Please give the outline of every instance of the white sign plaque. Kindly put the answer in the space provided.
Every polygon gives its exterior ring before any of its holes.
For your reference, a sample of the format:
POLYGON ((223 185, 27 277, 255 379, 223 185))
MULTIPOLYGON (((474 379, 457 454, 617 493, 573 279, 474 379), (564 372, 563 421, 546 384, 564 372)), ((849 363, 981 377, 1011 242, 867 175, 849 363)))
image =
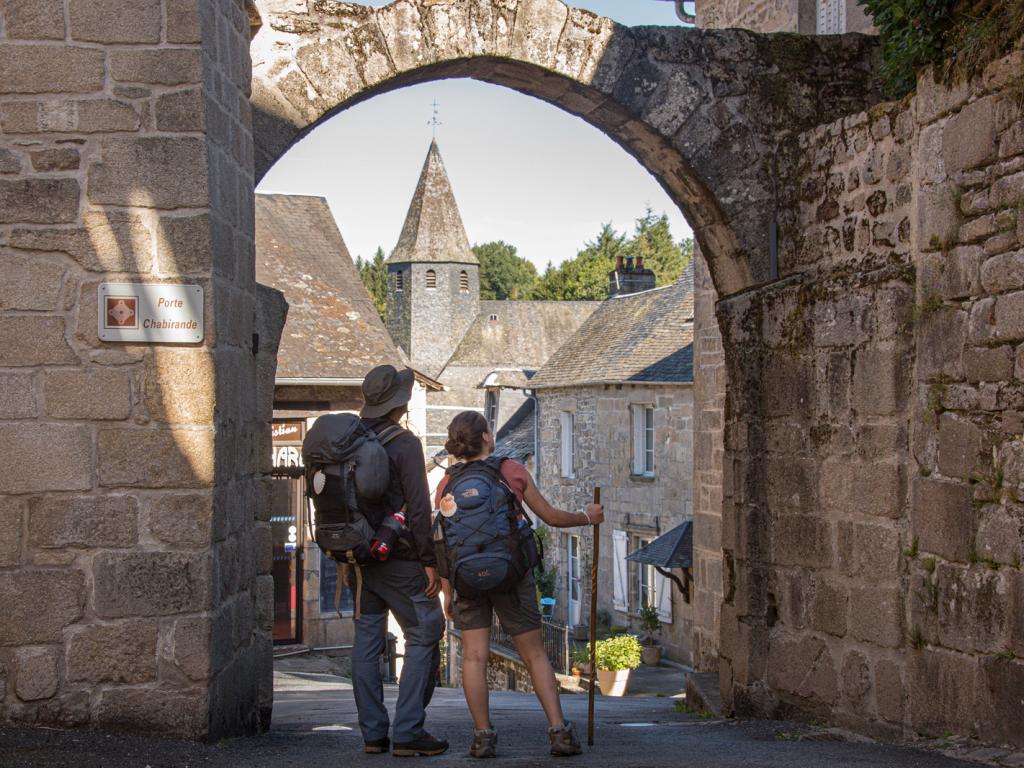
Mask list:
POLYGON ((204 290, 202 286, 189 285, 127 283, 100 283, 98 293, 98 331, 100 340, 115 342, 198 343, 204 339, 204 290))

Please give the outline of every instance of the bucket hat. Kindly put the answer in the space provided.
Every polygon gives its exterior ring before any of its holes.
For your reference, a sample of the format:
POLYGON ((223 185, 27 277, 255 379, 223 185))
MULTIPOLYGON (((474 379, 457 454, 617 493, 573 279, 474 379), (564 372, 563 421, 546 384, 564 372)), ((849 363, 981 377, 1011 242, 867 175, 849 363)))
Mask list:
POLYGON ((362 384, 362 392, 364 404, 359 414, 366 419, 384 416, 392 410, 408 403, 411 398, 415 375, 412 369, 406 368, 400 371, 390 365, 385 364, 376 367, 367 373, 362 384))

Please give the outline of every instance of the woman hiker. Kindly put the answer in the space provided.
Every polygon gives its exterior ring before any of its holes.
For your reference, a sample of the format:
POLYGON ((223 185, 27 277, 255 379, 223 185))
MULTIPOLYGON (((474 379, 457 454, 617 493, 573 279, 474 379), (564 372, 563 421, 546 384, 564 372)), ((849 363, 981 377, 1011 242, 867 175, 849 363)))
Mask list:
MULTIPOLYGON (((490 719, 486 674, 492 617, 495 612, 528 669, 535 692, 548 719, 551 754, 557 756, 578 755, 582 749, 573 724, 565 720, 554 673, 543 644, 536 587, 532 571, 528 570, 516 588, 509 592, 491 592, 472 597, 454 593, 450 579, 442 579, 446 613, 461 633, 463 646, 463 688, 476 730, 469 755, 483 759, 496 756, 497 734, 490 719)), ((496 446, 484 417, 476 411, 465 411, 456 416, 449 426, 446 451, 462 462, 451 468, 437 489, 434 506, 446 514, 455 509, 455 500, 444 492, 452 478, 475 462, 486 462, 496 446)), ((511 459, 500 461, 500 474, 505 486, 511 490, 519 504, 524 503, 549 526, 562 528, 599 524, 605 518, 601 505, 589 504, 584 511, 570 512, 555 508, 543 497, 526 468, 511 459)))

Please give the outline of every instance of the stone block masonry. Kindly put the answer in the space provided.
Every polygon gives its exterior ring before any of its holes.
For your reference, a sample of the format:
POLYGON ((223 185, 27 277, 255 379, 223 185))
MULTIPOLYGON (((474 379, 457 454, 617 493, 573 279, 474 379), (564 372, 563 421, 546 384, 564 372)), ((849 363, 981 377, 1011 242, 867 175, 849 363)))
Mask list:
POLYGON ((724 297, 717 304, 729 378, 721 539, 725 564, 719 668, 725 700, 734 712, 827 719, 878 735, 969 733, 993 741, 1023 744, 1024 703, 1008 691, 1024 670, 1019 654, 1024 523, 1018 498, 1022 489, 1020 345, 1023 340, 1020 219, 1024 194, 1024 150, 1017 138, 1024 122, 1015 85, 1023 60, 1020 51, 990 66, 981 82, 949 91, 923 75, 916 96, 789 138, 780 151, 780 280, 744 294, 724 297))
POLYGON ((0 441, 16 460, 0 478, 0 597, 6 610, 0 626, 0 719, 59 726, 128 727, 205 739, 267 726, 270 708, 270 631, 252 618, 267 613, 268 592, 256 590, 260 532, 254 435, 270 420, 270 389, 256 387, 257 367, 271 378, 282 313, 280 296, 266 291, 258 302, 253 277, 251 122, 247 106, 249 25, 243 2, 204 0, 49 1, 0 4, 0 318, 0 441), (196 348, 171 348, 102 344, 96 337, 95 286, 104 280, 200 283, 206 290, 206 342, 196 348), (252 353, 254 333, 262 334, 259 356, 252 353), (264 318, 260 303, 276 305, 264 318))

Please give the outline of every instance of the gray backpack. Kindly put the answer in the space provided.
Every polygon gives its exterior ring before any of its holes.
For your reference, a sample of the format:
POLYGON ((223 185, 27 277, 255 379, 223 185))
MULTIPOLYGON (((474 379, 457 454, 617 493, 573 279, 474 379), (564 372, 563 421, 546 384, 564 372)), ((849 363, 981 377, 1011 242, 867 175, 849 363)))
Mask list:
POLYGON ((335 596, 336 610, 340 602, 342 581, 340 572, 343 565, 355 566, 357 579, 356 602, 356 617, 359 613, 360 566, 373 561, 370 549, 376 529, 359 508, 359 499, 379 499, 387 492, 390 480, 390 462, 384 446, 407 430, 395 425, 387 427, 379 435, 369 428, 355 414, 326 414, 317 418, 303 440, 302 455, 305 467, 306 493, 317 512, 314 539, 321 550, 339 565, 339 578, 335 596))

